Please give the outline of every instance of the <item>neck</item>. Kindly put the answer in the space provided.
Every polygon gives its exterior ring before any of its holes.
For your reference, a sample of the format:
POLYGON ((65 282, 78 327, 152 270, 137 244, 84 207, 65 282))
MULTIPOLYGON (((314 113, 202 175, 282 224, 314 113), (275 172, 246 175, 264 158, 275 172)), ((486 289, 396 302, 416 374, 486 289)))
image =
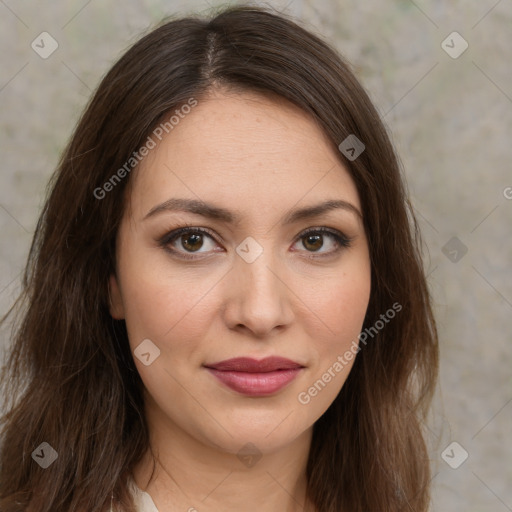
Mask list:
POLYGON ((197 512, 230 511, 259 512, 263 510, 270 512, 315 512, 307 497, 306 490, 307 486, 306 469, 312 433, 312 427, 287 445, 268 451, 261 447, 261 451, 249 447, 240 453, 229 453, 210 443, 199 440, 169 420, 162 422, 147 410, 147 419, 150 432, 150 449, 134 469, 133 474, 137 486, 149 493, 159 511, 178 512, 197 512))

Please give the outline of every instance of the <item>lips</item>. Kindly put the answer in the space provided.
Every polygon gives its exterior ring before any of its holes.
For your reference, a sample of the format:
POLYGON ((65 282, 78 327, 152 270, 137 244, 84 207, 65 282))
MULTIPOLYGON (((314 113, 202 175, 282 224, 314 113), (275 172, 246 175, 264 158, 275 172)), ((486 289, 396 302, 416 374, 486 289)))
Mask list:
POLYGON ((225 385, 231 389, 239 393, 250 396, 267 396, 278 392, 294 379, 295 379, 303 368, 301 364, 285 358, 273 356, 258 361, 250 358, 236 358, 223 361, 212 364, 204 365, 209 371, 214 376, 225 385))
POLYGON ((221 371, 231 371, 251 373, 264 373, 282 370, 296 369, 302 367, 300 364, 285 358, 272 356, 274 357, 268 357, 258 361, 254 359, 241 357, 223 361, 209 365, 204 366, 221 371))

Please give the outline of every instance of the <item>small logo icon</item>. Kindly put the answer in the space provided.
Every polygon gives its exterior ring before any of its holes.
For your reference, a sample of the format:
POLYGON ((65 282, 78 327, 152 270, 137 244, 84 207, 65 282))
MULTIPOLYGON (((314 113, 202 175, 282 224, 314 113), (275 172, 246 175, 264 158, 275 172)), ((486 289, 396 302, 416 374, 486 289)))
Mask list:
POLYGON ((455 31, 451 33, 442 41, 441 46, 444 51, 453 59, 456 59, 465 52, 468 47, 468 42, 457 32, 455 31))
POLYGON ((348 160, 352 161, 356 160, 365 149, 365 146, 362 141, 357 138, 354 134, 350 134, 339 144, 338 148, 345 156, 348 160))
POLYGON ((46 59, 52 55, 57 49, 59 45, 57 41, 47 32, 42 32, 32 41, 31 46, 34 51, 43 59, 46 59))
POLYGON ((160 355, 160 349, 149 339, 145 339, 134 349, 134 355, 146 366, 151 365, 160 355))
POLYGON ((460 239, 454 236, 443 246, 441 250, 449 260, 453 263, 458 263, 465 255, 469 251, 466 245, 460 241, 460 239))
POLYGON ((442 459, 453 469, 456 469, 462 465, 467 459, 469 455, 467 451, 458 443, 454 441, 445 448, 441 455, 442 459))
POLYGON ((44 469, 48 468, 58 457, 58 453, 53 449, 53 447, 46 442, 43 442, 33 451, 31 455, 34 461, 35 461, 44 469))
POLYGON ((260 451, 255 445, 251 443, 246 443, 240 450, 237 454, 237 456, 239 459, 246 467, 251 468, 261 459, 262 455, 260 451))
POLYGON ((263 247, 253 238, 249 236, 246 238, 237 246, 236 251, 238 255, 248 263, 253 263, 263 252, 263 247))

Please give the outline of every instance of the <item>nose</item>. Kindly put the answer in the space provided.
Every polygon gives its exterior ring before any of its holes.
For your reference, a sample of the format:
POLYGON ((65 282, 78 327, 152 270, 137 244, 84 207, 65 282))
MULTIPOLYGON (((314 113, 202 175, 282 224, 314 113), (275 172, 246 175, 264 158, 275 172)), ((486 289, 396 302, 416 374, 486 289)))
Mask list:
POLYGON ((230 276, 224 310, 224 319, 227 326, 231 329, 243 332, 249 333, 254 337, 261 338, 271 336, 274 331, 278 332, 283 330, 292 323, 294 316, 292 304, 294 295, 291 289, 291 283, 287 283, 287 274, 283 266, 278 264, 277 260, 270 254, 270 250, 264 250, 262 254, 250 264, 241 257, 236 256, 233 269, 230 276))

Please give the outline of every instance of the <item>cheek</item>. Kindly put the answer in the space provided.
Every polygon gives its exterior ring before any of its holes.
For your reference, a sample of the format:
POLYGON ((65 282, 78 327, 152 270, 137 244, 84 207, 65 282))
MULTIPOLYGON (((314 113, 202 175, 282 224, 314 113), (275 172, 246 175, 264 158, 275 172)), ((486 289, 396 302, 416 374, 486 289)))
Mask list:
POLYGON ((202 279, 194 279, 184 271, 175 270, 172 274, 167 268, 160 268, 156 265, 142 265, 133 260, 125 270, 123 292, 126 323, 132 350, 144 339, 149 338, 162 350, 178 352, 185 349, 191 352, 204 334, 211 320, 208 315, 213 309, 211 303, 219 276, 205 274, 202 279), (186 343, 178 342, 186 339, 186 343))
POLYGON ((297 396, 300 417, 307 421, 316 420, 328 409, 340 391, 350 372, 358 352, 359 338, 367 308, 370 294, 370 271, 352 275, 349 279, 345 273, 342 279, 325 282, 315 288, 315 295, 308 297, 315 306, 314 310, 322 318, 324 337, 314 330, 314 315, 310 314, 311 324, 309 335, 314 360, 307 377, 297 396))
POLYGON ((148 266, 143 269, 139 267, 123 290, 126 297, 125 315, 129 341, 139 375, 153 400, 173 418, 177 410, 193 410, 194 415, 200 415, 200 410, 195 410, 188 394, 183 392, 183 385, 187 389, 192 387, 190 380, 191 370, 200 366, 204 361, 204 341, 208 336, 208 330, 212 322, 212 311, 218 310, 213 303, 215 299, 215 284, 219 280, 207 277, 202 280, 190 280, 183 271, 170 275, 169 270, 148 266), (138 347, 147 338, 157 347, 157 358, 147 366, 137 357, 138 347), (168 401, 171 394, 172 402, 168 401))
POLYGON ((337 322, 335 332, 340 329, 343 333, 346 329, 352 336, 358 335, 362 327, 369 301, 370 293, 370 283, 368 278, 364 277, 360 279, 352 279, 345 281, 342 287, 338 290, 337 295, 334 290, 331 296, 336 297, 330 306, 334 316, 333 322, 336 322, 336 311, 337 313, 337 322))
POLYGON ((356 337, 360 332, 365 316, 369 300, 371 286, 369 269, 365 268, 357 272, 345 272, 340 276, 334 279, 324 280, 319 280, 307 296, 307 302, 311 309, 322 321, 326 333, 327 347, 339 348, 356 337))

